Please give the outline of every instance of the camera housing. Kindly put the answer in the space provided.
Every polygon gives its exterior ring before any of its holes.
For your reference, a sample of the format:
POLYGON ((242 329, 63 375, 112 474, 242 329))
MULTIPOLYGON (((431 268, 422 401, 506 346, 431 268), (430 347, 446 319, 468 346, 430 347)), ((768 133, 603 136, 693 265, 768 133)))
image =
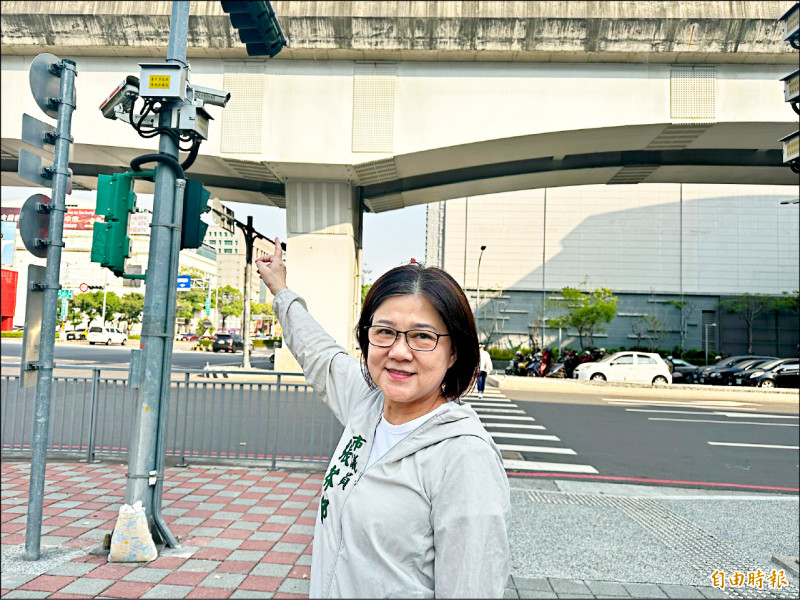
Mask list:
POLYGON ((198 106, 202 106, 202 104, 197 104, 198 100, 205 104, 211 104, 216 106, 225 107, 231 96, 231 94, 223 90, 219 90, 207 87, 195 85, 190 85, 193 91, 193 100, 198 106))
POLYGON ((135 101, 139 95, 139 78, 129 75, 115 89, 103 102, 99 107, 104 117, 112 120, 116 119, 124 113, 129 113, 135 101))

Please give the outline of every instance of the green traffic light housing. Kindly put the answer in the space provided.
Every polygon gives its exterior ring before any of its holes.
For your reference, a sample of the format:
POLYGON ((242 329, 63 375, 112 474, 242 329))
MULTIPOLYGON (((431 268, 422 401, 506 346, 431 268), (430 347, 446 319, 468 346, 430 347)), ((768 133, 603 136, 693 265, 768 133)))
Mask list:
POLYGON ((201 218, 202 214, 210 209, 208 203, 210 196, 210 192, 206 190, 200 181, 187 179, 182 220, 181 239, 180 248, 201 248, 208 226, 201 218))
POLYGON ((129 257, 130 245, 130 239, 127 235, 129 213, 133 210, 135 203, 135 195, 133 191, 133 177, 131 173, 110 175, 98 175, 97 202, 95 213, 104 217, 104 222, 94 222, 91 253, 91 261, 99 263, 103 267, 109 268, 115 275, 120 276, 125 272, 125 260, 129 257))
POLYGON ((246 46, 248 56, 263 56, 268 55, 271 59, 275 56, 288 44, 272 7, 269 1, 221 1, 223 11, 229 14, 232 26, 238 30, 240 39, 246 46))

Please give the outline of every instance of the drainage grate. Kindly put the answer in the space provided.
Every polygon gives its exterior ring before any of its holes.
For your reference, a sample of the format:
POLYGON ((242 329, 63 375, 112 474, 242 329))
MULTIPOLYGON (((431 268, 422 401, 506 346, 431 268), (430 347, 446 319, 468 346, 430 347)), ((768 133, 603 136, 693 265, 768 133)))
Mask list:
MULTIPOLYGON (((689 520, 652 499, 588 494, 545 492, 529 490, 528 495, 533 502, 547 504, 566 504, 617 508, 654 536, 659 541, 682 556, 702 575, 708 577, 715 571, 747 573, 752 570, 752 560, 737 551, 724 547, 712 535, 689 520)), ((724 592, 727 596, 734 598, 798 598, 798 589, 793 583, 777 589, 770 588, 760 589, 753 587, 725 587, 724 592)))

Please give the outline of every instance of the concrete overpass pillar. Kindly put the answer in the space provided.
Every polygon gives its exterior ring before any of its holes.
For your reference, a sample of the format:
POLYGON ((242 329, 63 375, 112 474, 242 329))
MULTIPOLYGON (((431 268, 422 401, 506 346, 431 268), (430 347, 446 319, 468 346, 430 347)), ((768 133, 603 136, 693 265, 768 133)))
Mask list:
MULTIPOLYGON (((337 342, 352 354, 356 352, 354 330, 360 310, 362 209, 356 190, 348 182, 334 181, 293 181, 286 183, 287 252, 286 250, 287 285, 305 298, 310 312, 337 342)), ((299 371, 299 366, 286 348, 278 348, 275 354, 275 371, 299 371)))

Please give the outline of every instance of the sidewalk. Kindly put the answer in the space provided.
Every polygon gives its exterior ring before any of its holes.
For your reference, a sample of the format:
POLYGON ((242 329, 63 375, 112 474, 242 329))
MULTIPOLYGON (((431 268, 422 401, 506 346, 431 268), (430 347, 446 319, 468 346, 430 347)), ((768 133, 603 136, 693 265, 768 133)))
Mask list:
MULTIPOLYGON (((88 554, 114 527, 125 489, 126 464, 49 462, 47 468, 41 561, 29 562, 23 559, 29 462, 2 461, 2 576, 0 596, 7 598, 302 598, 308 595, 312 536, 322 471, 310 473, 246 468, 195 466, 166 468, 164 514, 173 534, 180 537, 181 548, 166 549, 151 563, 107 563, 107 557, 88 554)), ((798 598, 798 578, 773 560, 772 555, 798 555, 798 497, 560 481, 533 481, 512 477, 511 574, 506 591, 507 598, 712 598, 735 597, 798 598), (785 569, 786 585, 772 590, 765 580, 762 589, 726 585, 724 591, 711 586, 713 571, 746 573, 760 568, 767 576, 772 569, 785 569)))

